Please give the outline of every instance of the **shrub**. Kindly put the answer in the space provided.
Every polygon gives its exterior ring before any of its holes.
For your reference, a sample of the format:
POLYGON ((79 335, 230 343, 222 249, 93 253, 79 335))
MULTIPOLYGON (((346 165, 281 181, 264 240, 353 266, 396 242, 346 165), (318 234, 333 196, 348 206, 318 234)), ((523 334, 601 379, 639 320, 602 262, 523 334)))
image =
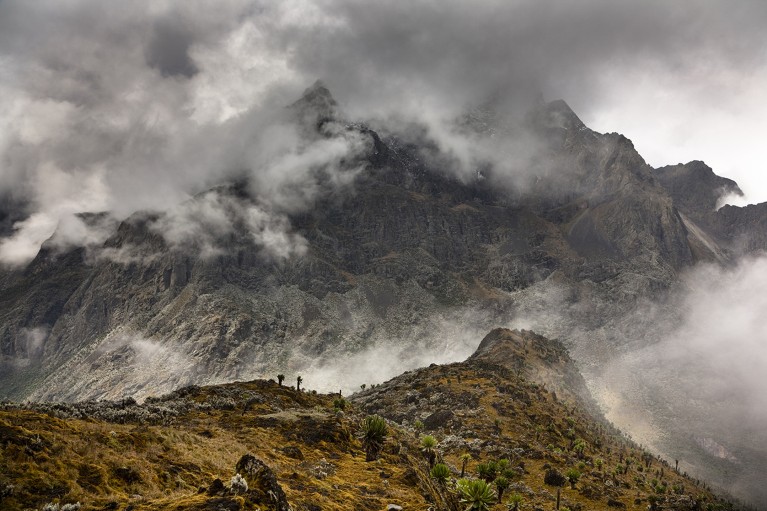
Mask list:
POLYGON ((388 429, 385 420, 381 417, 377 415, 372 415, 365 418, 362 423, 362 429, 361 438, 363 446, 366 452, 366 461, 373 461, 377 459, 383 446, 385 438, 388 433, 388 429))
POLYGON ((524 499, 521 494, 515 492, 511 494, 507 503, 507 508, 512 511, 518 511, 519 507, 524 501, 524 499))
POLYGON ((581 474, 576 468, 572 468, 567 471, 565 475, 567 479, 570 483, 571 484, 571 488, 574 489, 576 484, 580 478, 581 474))
POLYGON ((436 457, 435 449, 437 445, 437 441, 433 436, 429 435, 424 435, 421 440, 421 449, 426 457, 430 467, 433 467, 436 457))
POLYGON ((495 479, 494 483, 496 487, 499 501, 502 499, 503 493, 509 486, 510 482, 506 477, 500 476, 495 479))
POLYGON ((79 511, 81 507, 80 501, 72 504, 65 504, 61 506, 57 503, 49 503, 45 505, 42 509, 42 511, 79 511))
POLYGON ((460 502, 468 505, 466 511, 472 510, 479 511, 485 511, 490 509, 490 506, 496 502, 496 496, 489 484, 485 481, 480 479, 474 480, 460 479, 457 484, 457 488, 461 496, 460 502))
POLYGON ((460 477, 463 478, 465 474, 465 470, 468 462, 471 458, 471 454, 465 453, 460 456, 462 463, 460 477))
POLYGON ((431 477, 435 479, 439 482, 444 484, 450 476, 450 470, 446 465, 441 463, 436 463, 430 472, 431 477))
POLYGON ((344 398, 340 397, 342 398, 337 398, 333 401, 333 405, 335 409, 340 410, 345 410, 347 406, 347 402, 344 398))

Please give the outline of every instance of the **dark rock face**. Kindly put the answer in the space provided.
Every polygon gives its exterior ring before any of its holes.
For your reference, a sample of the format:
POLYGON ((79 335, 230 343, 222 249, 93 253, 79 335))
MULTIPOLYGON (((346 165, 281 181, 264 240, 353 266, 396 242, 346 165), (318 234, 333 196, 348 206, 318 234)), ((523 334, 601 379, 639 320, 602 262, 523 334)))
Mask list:
POLYGON ((721 199, 729 195, 742 196, 742 192, 734 181, 714 174, 712 169, 700 161, 693 161, 685 164, 663 167, 655 170, 656 178, 673 199, 675 205, 683 215, 683 219, 690 234, 688 239, 694 251, 700 251, 701 244, 709 248, 713 246, 719 261, 728 260, 740 255, 756 253, 767 249, 767 204, 750 205, 745 207, 726 205, 717 210, 721 199))
POLYGON ((719 236, 727 241, 732 251, 738 254, 752 254, 767 250, 767 203, 740 207, 727 205, 721 208, 713 220, 714 228, 719 236))
POLYGON ((539 382, 563 397, 571 397, 579 401, 597 417, 598 409, 577 366, 570 356, 567 349, 558 341, 549 339, 529 331, 516 331, 498 327, 486 335, 475 352, 468 360, 470 362, 503 366, 519 375, 523 375, 533 381, 539 382))
POLYGON ((718 205, 718 201, 724 196, 731 194, 742 196, 742 192, 735 181, 716 175, 711 168, 701 161, 693 161, 688 163, 662 167, 655 170, 655 177, 673 199, 676 207, 690 216, 694 221, 704 224, 710 215, 714 213, 718 205))
POLYGON ((238 462, 236 466, 237 473, 240 473, 244 477, 248 484, 247 499, 252 503, 264 506, 268 509, 276 511, 291 511, 291 507, 288 503, 284 491, 277 481, 276 477, 270 468, 260 460, 249 454, 242 457, 238 462))
POLYGON ((450 410, 440 410, 430 415, 423 420, 424 429, 428 431, 437 429, 444 426, 446 423, 454 418, 454 413, 450 410))

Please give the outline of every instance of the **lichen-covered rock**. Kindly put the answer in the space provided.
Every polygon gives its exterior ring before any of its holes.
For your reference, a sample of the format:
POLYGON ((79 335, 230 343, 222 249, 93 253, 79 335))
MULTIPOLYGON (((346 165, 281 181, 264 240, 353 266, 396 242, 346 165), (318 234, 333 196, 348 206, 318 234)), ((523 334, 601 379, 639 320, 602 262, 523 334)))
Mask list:
POLYGON ((561 487, 564 486, 567 481, 565 476, 555 469, 550 469, 545 472, 544 478, 544 483, 551 486, 561 487))
POLYGON ((263 462, 254 456, 246 453, 238 462, 236 466, 236 471, 244 477, 248 484, 248 489, 246 496, 248 501, 261 506, 268 506, 261 509, 267 509, 277 511, 292 511, 291 507, 288 503, 287 498, 284 492, 272 470, 263 462))
POLYGON ((445 426, 448 422, 454 418, 454 413, 450 410, 444 409, 446 410, 439 410, 426 417, 423 421, 424 428, 427 430, 434 430, 445 426))

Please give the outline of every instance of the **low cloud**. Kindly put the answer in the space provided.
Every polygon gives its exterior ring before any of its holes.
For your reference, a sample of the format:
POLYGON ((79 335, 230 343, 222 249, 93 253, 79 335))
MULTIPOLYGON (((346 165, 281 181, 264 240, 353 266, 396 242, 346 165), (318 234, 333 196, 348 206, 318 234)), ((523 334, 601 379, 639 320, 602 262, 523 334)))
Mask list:
MULTIPOLYGON (((301 235, 290 232, 290 223, 287 217, 266 210, 246 200, 237 198, 214 191, 203 194, 179 205, 162 216, 150 225, 150 229, 162 236, 171 247, 178 249, 193 249, 204 259, 215 257, 224 251, 227 238, 246 232, 267 258, 286 259, 296 255, 303 255, 307 248, 307 242, 301 235)), ((113 254, 118 257, 124 254, 113 254)))
POLYGON ((476 350, 480 342, 491 329, 509 324, 509 318, 499 317, 497 313, 473 307, 437 311, 408 328, 404 328, 396 334, 396 342, 392 341, 392 332, 378 331, 367 343, 365 347, 351 353, 348 346, 344 346, 341 353, 329 352, 318 358, 306 358, 296 354, 283 372, 300 371, 306 387, 325 392, 336 392, 340 390, 346 395, 358 391, 361 385, 379 384, 406 371, 428 366, 433 363, 444 364, 466 360, 476 350))
POLYGON ((35 327, 31 328, 22 328, 19 332, 17 338, 20 345, 18 351, 19 356, 15 359, 16 365, 23 366, 37 358, 42 354, 45 341, 48 337, 49 329, 46 327, 35 327))
POLYGON ((86 399, 120 399, 130 395, 140 400, 158 392, 168 392, 193 380, 197 370, 196 361, 190 356, 167 346, 162 342, 124 327, 119 327, 96 343, 84 349, 80 358, 72 359, 47 378, 56 384, 50 387, 43 386, 30 398, 43 401, 50 397, 47 393, 55 387, 57 399, 70 399, 76 396, 86 399), (164 382, 157 387, 146 386, 148 381, 164 382))
MULTIPOLYGON (((713 97, 756 97, 764 67, 762 30, 766 4, 756 1, 741 1, 735 9, 728 2, 708 1, 691 8, 658 0, 629 5, 602 0, 547 6, 531 0, 464 2, 360 3, 343 0, 292 0, 275 3, 239 0, 222 5, 212 2, 135 2, 118 10, 93 0, 28 2, 8 0, 0 3, 0 150, 0 195, 10 194, 25 203, 27 215, 0 251, 0 261, 21 265, 52 232, 78 213, 108 211, 120 220, 141 209, 166 210, 215 185, 246 173, 261 176, 259 188, 274 189, 273 179, 294 184, 287 198, 277 193, 297 209, 317 184, 304 170, 310 157, 339 157, 338 139, 295 153, 272 166, 266 165, 271 145, 258 142, 292 135, 271 129, 281 109, 317 78, 324 78, 350 119, 392 124, 395 119, 424 126, 447 160, 464 177, 476 177, 477 167, 490 160, 513 177, 531 166, 524 139, 514 146, 454 129, 451 123, 469 110, 489 104, 500 118, 516 118, 540 97, 566 99, 600 130, 627 130, 624 117, 612 115, 624 103, 650 105, 652 96, 625 101, 637 82, 652 84, 664 76, 677 98, 675 116, 689 123, 713 97), (733 84, 749 84, 746 95, 730 93, 733 84)), ((742 104, 727 100, 727 125, 732 125, 742 104)), ((68 234, 70 243, 90 243, 89 234, 68 234)))
POLYGON ((766 497, 763 486, 753 477, 767 462, 767 435, 767 379, 767 325, 764 321, 767 299, 763 291, 767 285, 767 256, 744 259, 731 269, 705 264, 689 271, 683 278, 684 292, 670 303, 669 310, 652 312, 659 341, 618 358, 603 371, 604 384, 610 391, 608 398, 602 400, 608 407, 608 417, 632 432, 638 440, 653 446, 671 458, 681 459, 684 468, 705 477, 722 481, 736 495, 757 501, 766 497), (719 470, 711 461, 716 458, 738 465, 719 470), (684 442, 695 442, 709 457, 690 451, 684 442))

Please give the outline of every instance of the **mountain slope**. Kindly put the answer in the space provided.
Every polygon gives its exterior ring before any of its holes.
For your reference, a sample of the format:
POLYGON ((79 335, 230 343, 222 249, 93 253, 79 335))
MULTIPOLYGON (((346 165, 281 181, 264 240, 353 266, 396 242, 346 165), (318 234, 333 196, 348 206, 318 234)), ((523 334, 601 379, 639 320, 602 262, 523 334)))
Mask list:
MULTIPOLYGON (((436 167, 422 152, 422 147, 394 136, 383 139, 369 129, 338 119, 337 107, 329 92, 318 82, 290 110, 302 127, 321 139, 351 131, 368 142, 360 171, 348 187, 321 192, 310 210, 289 215, 291 232, 286 243, 298 246, 285 257, 270 256, 264 243, 248 235, 249 219, 264 207, 251 197, 248 182, 214 188, 181 205, 184 216, 202 234, 182 244, 169 242, 176 218, 171 214, 138 213, 125 220, 103 246, 64 252, 45 248, 25 270, 3 275, 0 332, 3 395, 20 399, 73 399, 135 395, 190 384, 249 378, 269 371, 322 365, 344 353, 359 353, 398 339, 397 351, 435 347, 447 333, 442 325, 471 317, 469 336, 499 321, 507 323, 534 306, 535 292, 524 291, 551 278, 580 294, 589 282, 589 293, 616 318, 639 297, 673 285, 677 271, 706 255, 690 241, 688 230, 668 194, 653 179, 651 171, 624 136, 598 134, 586 128, 563 101, 541 106, 527 119, 528 128, 546 143, 538 159, 547 162, 531 190, 516 190, 490 168, 486 178, 468 182, 436 167), (210 208, 231 223, 221 234, 214 225, 193 223, 210 208)), ((574 337, 573 326, 583 324, 584 317, 572 317, 547 332, 574 337)), ((468 346, 459 343, 454 349, 468 354, 468 346)), ((602 345, 605 355, 615 348, 602 345)))
POLYGON ((0 412, 0 505, 9 510, 51 503, 82 503, 82 509, 229 509, 298 510, 385 509, 392 504, 409 510, 430 507, 449 510, 463 509, 453 486, 464 468, 466 477, 476 477, 481 464, 499 460, 511 484, 505 495, 522 494, 525 507, 553 507, 557 488, 546 483, 547 471, 562 473, 574 468, 581 474, 575 484, 561 489, 563 505, 573 509, 646 508, 648 502, 672 509, 698 509, 707 504, 724 509, 733 506, 644 451, 606 423, 592 407, 582 379, 561 344, 533 334, 498 329, 487 335, 474 355, 465 362, 419 369, 360 393, 347 402, 334 395, 322 395, 281 386, 270 380, 206 387, 189 387, 139 405, 134 401, 57 404, 6 405, 0 412), (379 460, 367 462, 358 437, 363 417, 374 410, 392 419, 379 460), (451 473, 444 484, 429 477, 429 458, 421 451, 419 433, 412 426, 421 417, 427 433, 436 436, 435 461, 446 463, 451 473), (237 472, 246 478, 249 487, 235 495, 228 486, 237 472), (469 454, 465 466, 461 454, 469 454))

